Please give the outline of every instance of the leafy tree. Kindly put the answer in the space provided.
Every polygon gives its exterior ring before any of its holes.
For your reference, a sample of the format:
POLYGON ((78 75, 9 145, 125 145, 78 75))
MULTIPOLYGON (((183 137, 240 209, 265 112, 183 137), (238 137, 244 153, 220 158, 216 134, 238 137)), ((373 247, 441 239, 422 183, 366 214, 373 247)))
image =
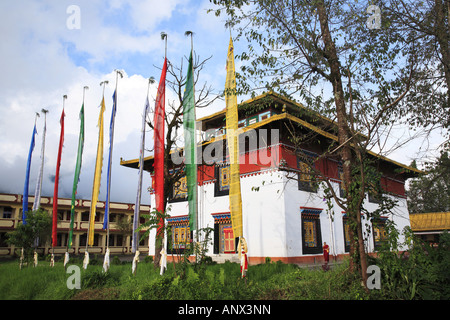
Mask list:
POLYGON ((35 211, 29 211, 25 213, 26 219, 26 224, 19 224, 16 229, 8 234, 7 242, 11 245, 13 245, 18 248, 23 248, 24 252, 24 256, 27 262, 32 256, 35 245, 35 241, 39 241, 39 243, 45 243, 51 238, 52 220, 51 215, 45 210, 40 208, 35 211))
MULTIPOLYGON (((165 120, 166 128, 164 156, 164 212, 166 212, 168 201, 174 187, 182 177, 184 173, 184 163, 180 164, 175 169, 171 159, 171 152, 177 149, 180 150, 183 148, 180 131, 182 131, 183 121, 183 102, 184 88, 187 78, 187 73, 183 66, 183 60, 180 66, 175 65, 170 61, 168 61, 166 84, 175 94, 176 98, 168 101, 168 107, 166 107, 165 120)), ((199 56, 194 52, 193 56, 194 84, 196 89, 195 96, 195 104, 196 108, 203 108, 209 106, 221 96, 215 93, 211 86, 208 86, 206 82, 200 85, 199 80, 199 76, 205 65, 211 57, 201 60, 199 56)), ((164 233, 157 233, 155 240, 155 255, 154 264, 159 267, 160 259, 160 254, 164 233)), ((154 124, 150 121, 146 121, 149 127, 154 131, 154 124)))
POLYGON ((410 213, 445 212, 450 211, 450 160, 448 156, 448 152, 442 152, 439 158, 434 162, 426 164, 427 168, 423 171, 427 172, 420 177, 411 181, 407 194, 408 196, 408 209, 410 213))
POLYGON ((450 12, 449 0, 428 0, 424 1, 408 0, 387 0, 382 7, 383 19, 389 20, 391 32, 397 37, 402 38, 404 50, 408 55, 413 51, 417 52, 416 57, 417 64, 416 73, 420 79, 404 101, 403 108, 398 110, 400 115, 411 114, 410 123, 414 125, 430 125, 448 129, 450 125, 450 32, 449 24, 450 12))
MULTIPOLYGON (((244 62, 237 78, 241 93, 254 93, 258 90, 275 90, 293 99, 300 98, 309 108, 329 117, 335 122, 338 141, 332 143, 324 156, 337 155, 342 162, 344 200, 340 201, 331 188, 327 188, 349 217, 351 244, 352 268, 358 268, 364 283, 366 283, 367 257, 365 251, 361 215, 366 193, 372 186, 375 180, 368 169, 370 159, 366 151, 376 147, 386 153, 385 144, 391 130, 398 122, 394 111, 418 80, 416 71, 418 51, 414 50, 416 41, 406 48, 401 37, 389 29, 389 20, 382 19, 379 28, 375 29, 367 27, 367 5, 356 1, 294 0, 211 0, 220 8, 215 11, 216 15, 224 13, 228 16, 226 24, 237 31, 239 39, 247 40, 247 50, 236 57, 244 62)), ((331 130, 329 123, 325 130, 331 130)))

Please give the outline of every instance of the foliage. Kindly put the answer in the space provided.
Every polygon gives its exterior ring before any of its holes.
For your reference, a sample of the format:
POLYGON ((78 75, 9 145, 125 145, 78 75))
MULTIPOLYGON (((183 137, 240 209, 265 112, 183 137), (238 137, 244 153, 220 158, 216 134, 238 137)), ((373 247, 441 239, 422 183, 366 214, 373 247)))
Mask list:
POLYGON ((51 237, 52 218, 46 210, 40 208, 35 211, 27 211, 25 214, 26 220, 26 224, 20 223, 16 229, 8 234, 7 242, 12 245, 18 248, 23 248, 24 252, 24 256, 27 262, 32 258, 35 241, 38 239, 40 243, 44 243, 51 237))
POLYGON ((411 181, 407 192, 408 198, 408 208, 410 213, 446 212, 450 210, 450 160, 448 156, 448 152, 442 152, 439 158, 435 162, 427 163, 425 170, 426 173, 418 178, 411 181))
POLYGON ((375 295, 379 294, 381 298, 396 299, 439 299, 446 300, 450 299, 450 289, 448 285, 450 282, 449 268, 450 256, 450 235, 446 232, 441 234, 439 246, 433 247, 419 238, 415 236, 409 228, 405 228, 402 233, 403 238, 405 239, 403 243, 399 242, 400 235, 393 224, 386 224, 388 237, 378 253, 378 257, 372 262, 380 267, 381 275, 381 288, 380 292, 374 292, 375 295), (401 251, 402 248, 408 249, 405 251, 401 251))

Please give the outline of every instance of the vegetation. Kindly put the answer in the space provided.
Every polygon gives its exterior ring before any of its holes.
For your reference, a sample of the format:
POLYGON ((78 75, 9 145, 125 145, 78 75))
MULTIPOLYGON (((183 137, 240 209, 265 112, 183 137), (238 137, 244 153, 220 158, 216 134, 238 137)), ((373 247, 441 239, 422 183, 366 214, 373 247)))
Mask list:
POLYGON ((52 219, 48 212, 42 209, 39 209, 35 211, 28 211, 25 213, 26 219, 26 224, 21 223, 15 230, 9 233, 7 241, 9 245, 13 245, 18 248, 23 248, 25 262, 29 262, 32 257, 35 245, 36 247, 38 243, 45 243, 51 236, 52 219))
POLYGON ((448 300, 450 296, 449 282, 450 248, 450 234, 443 233, 439 247, 431 247, 415 238, 409 230, 405 230, 405 243, 398 243, 399 234, 393 226, 388 226, 390 235, 377 258, 370 258, 370 263, 379 266, 381 273, 381 289, 365 291, 354 272, 350 272, 348 261, 333 266, 328 272, 318 266, 314 268, 276 262, 266 259, 266 263, 249 267, 246 279, 240 278, 240 264, 228 262, 217 264, 210 262, 198 264, 186 262, 175 264, 168 264, 166 272, 162 276, 149 258, 140 263, 136 275, 131 275, 131 262, 123 262, 113 257, 113 265, 107 273, 102 272, 101 259, 93 259, 87 270, 83 270, 81 259, 72 259, 70 263, 80 266, 81 289, 68 289, 67 282, 71 274, 66 272, 61 261, 57 262, 53 268, 41 261, 37 267, 18 268, 18 263, 10 261, 0 264, 2 275, 0 279, 0 299, 81 300, 93 299, 100 300, 329 300, 390 299, 399 300, 420 299, 435 299, 448 300), (408 250, 404 252, 398 251, 401 245, 406 245, 408 250))
POLYGON ((410 213, 447 212, 445 211, 450 211, 450 160, 447 152, 441 152, 440 157, 435 161, 426 164, 425 174, 416 179, 412 180, 407 191, 408 197, 408 209, 410 213))

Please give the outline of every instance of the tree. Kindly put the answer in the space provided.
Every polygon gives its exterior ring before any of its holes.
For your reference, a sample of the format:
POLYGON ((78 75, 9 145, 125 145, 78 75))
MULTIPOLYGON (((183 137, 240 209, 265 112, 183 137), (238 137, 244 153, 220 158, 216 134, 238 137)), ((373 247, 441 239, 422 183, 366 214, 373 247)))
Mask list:
POLYGON ((238 76, 241 93, 249 93, 258 90, 275 90, 293 99, 300 98, 309 108, 329 117, 336 123, 328 124, 327 130, 336 124, 338 141, 330 144, 327 155, 338 155, 342 162, 344 197, 342 202, 332 193, 336 200, 349 217, 352 242, 350 248, 352 268, 358 268, 364 284, 366 284, 367 257, 365 252, 361 214, 369 214, 362 209, 366 193, 372 186, 376 178, 371 172, 371 164, 367 151, 377 146, 382 152, 392 127, 397 123, 393 115, 396 108, 417 80, 415 71, 417 50, 402 51, 402 38, 393 36, 388 27, 389 21, 382 20, 380 29, 374 30, 367 26, 367 6, 354 1, 296 0, 211 0, 221 7, 214 12, 219 15, 225 12, 228 16, 226 24, 238 32, 238 37, 247 40, 248 50, 236 56, 245 63, 238 76))
MULTIPOLYGON (((182 178, 184 170, 184 165, 183 163, 175 167, 171 160, 171 154, 174 150, 183 148, 181 136, 179 131, 183 124, 183 96, 187 73, 183 68, 183 59, 180 66, 177 66, 168 61, 168 73, 167 82, 168 86, 175 94, 177 98, 168 101, 168 108, 166 108, 165 118, 166 130, 164 156, 164 212, 166 212, 168 200, 176 183, 182 178)), ((221 97, 219 94, 215 94, 211 86, 204 82, 202 86, 198 86, 201 72, 207 62, 211 57, 201 60, 199 56, 194 53, 193 58, 194 80, 194 84, 196 88, 200 88, 195 93, 195 104, 196 108, 203 108, 210 105, 216 100, 221 97)), ((161 233, 155 237, 155 257, 154 262, 156 266, 159 266, 160 260, 160 253, 162 246, 163 234, 161 233)), ((153 130, 153 124, 149 121, 147 121, 148 126, 153 130)))
POLYGON ((410 213, 445 212, 450 211, 450 160, 448 156, 448 152, 442 152, 439 158, 434 162, 428 163, 424 175, 411 181, 407 194, 408 196, 408 209, 410 213))
POLYGON ((390 22, 390 30, 398 37, 402 37, 405 51, 409 55, 412 51, 421 52, 416 57, 418 66, 416 71, 421 79, 403 102, 402 108, 398 110, 400 115, 411 114, 410 121, 411 125, 419 125, 439 127, 447 129, 450 127, 450 29, 449 21, 450 15, 450 2, 446 0, 427 0, 423 1, 405 0, 388 0, 382 8, 384 18, 390 22))
POLYGON ((8 243, 24 250, 24 256, 27 262, 32 257, 36 239, 38 239, 39 243, 45 243, 51 238, 52 219, 51 215, 45 210, 40 208, 35 211, 28 211, 25 213, 26 217, 26 224, 19 224, 15 230, 8 234, 8 243))

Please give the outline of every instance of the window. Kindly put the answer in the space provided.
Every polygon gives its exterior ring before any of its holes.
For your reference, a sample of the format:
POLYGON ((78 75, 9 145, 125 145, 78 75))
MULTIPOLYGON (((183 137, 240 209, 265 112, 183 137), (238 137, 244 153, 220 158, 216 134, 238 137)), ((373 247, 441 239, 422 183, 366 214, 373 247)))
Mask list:
POLYGON ((345 252, 349 252, 350 250, 350 227, 349 223, 348 218, 345 214, 343 217, 343 222, 344 240, 344 248, 345 252))
POLYGON ((315 177, 313 171, 311 167, 316 167, 314 162, 316 157, 317 156, 313 153, 302 150, 297 158, 297 165, 299 170, 298 177, 298 189, 303 191, 312 192, 317 192, 317 186, 315 182, 315 177))
POLYGON ((81 217, 81 221, 89 221, 90 212, 88 211, 84 211, 83 213, 82 211, 81 217))
POLYGON ((229 213, 220 213, 218 214, 213 214, 214 220, 214 227, 213 252, 216 254, 223 253, 228 254, 232 253, 236 253, 236 249, 238 242, 238 238, 235 238, 231 222, 231 217, 229 213))
POLYGON ((387 239, 386 224, 386 222, 387 218, 377 218, 379 219, 374 219, 372 222, 373 232, 374 244, 375 250, 378 250, 383 244, 387 239))
POLYGON ((189 248, 191 242, 192 236, 192 232, 189 226, 189 216, 179 216, 177 217, 171 217, 167 219, 168 223, 171 228, 171 236, 168 240, 168 253, 180 253, 189 248))
POLYGON ((220 196, 227 195, 229 194, 230 182, 230 169, 229 165, 221 165, 215 167, 215 196, 220 196))
POLYGON ((169 198, 169 202, 175 202, 186 201, 188 196, 187 183, 187 178, 185 175, 182 177, 173 185, 172 192, 169 198))
POLYGON ((10 219, 12 218, 12 214, 13 210, 12 207, 6 206, 1 209, 3 209, 3 213, 2 218, 6 219, 10 219))
POLYGON ((316 254, 322 252, 322 244, 320 222, 320 214, 323 209, 307 208, 301 208, 302 237, 303 254, 316 254))

